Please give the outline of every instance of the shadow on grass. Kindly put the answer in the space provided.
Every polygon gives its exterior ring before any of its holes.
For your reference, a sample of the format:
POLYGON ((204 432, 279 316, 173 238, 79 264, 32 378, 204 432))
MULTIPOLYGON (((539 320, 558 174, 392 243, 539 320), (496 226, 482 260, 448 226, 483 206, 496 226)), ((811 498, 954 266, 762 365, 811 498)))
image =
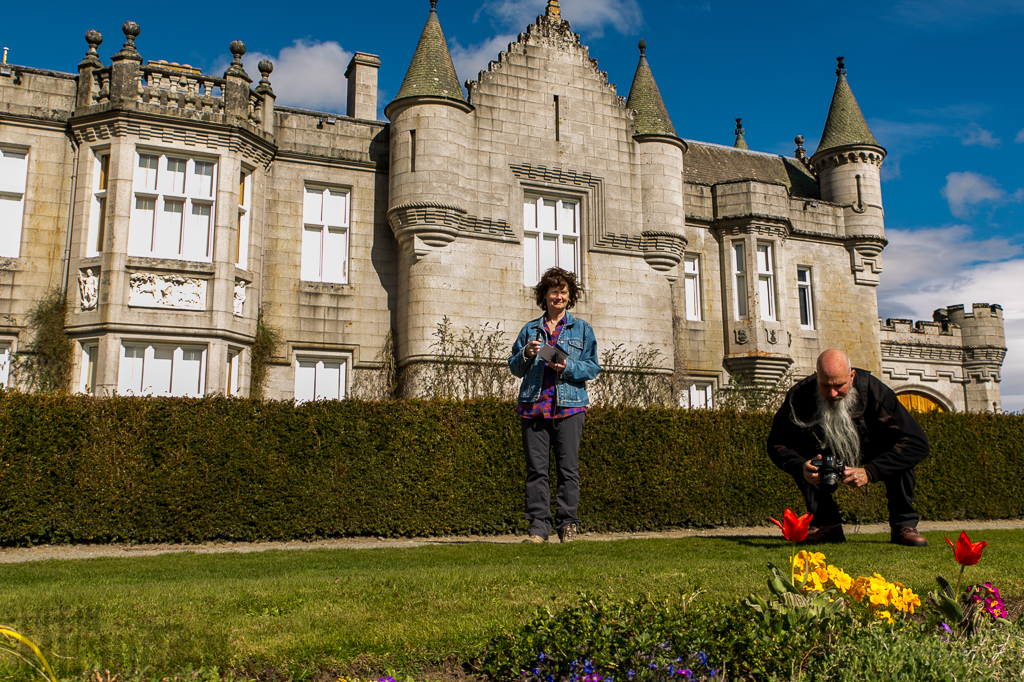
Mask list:
MULTIPOLYGON (((788 547, 793 544, 781 538, 735 535, 723 535, 721 536, 695 536, 691 539, 702 541, 721 541, 744 547, 759 549, 768 549, 782 547, 788 547)), ((869 534, 855 534, 849 533, 845 543, 827 543, 801 544, 797 545, 798 550, 805 550, 821 551, 839 546, 853 544, 887 545, 891 544, 887 535, 869 534)))

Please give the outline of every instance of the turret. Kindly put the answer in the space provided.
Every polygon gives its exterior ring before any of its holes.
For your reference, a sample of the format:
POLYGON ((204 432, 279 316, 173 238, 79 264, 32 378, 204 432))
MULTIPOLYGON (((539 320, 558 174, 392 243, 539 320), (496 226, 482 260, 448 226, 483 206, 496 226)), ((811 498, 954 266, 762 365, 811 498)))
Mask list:
POLYGON ((436 11, 437 0, 431 0, 431 9, 416 50, 398 95, 384 110, 391 123, 390 142, 390 183, 388 219, 400 244, 418 260, 435 248, 441 248, 454 241, 467 211, 462 179, 467 132, 467 115, 473 110, 464 97, 436 11))
POLYGON ((970 313, 965 312, 963 305, 954 305, 946 309, 949 324, 960 325, 964 360, 964 373, 969 382, 964 385, 966 410, 970 412, 1001 412, 1001 403, 999 385, 1001 367, 1007 350, 1005 340, 1002 307, 996 304, 974 303, 970 313))
POLYGON ((687 241, 685 235, 685 215, 683 205, 683 158, 688 146, 676 133, 646 58, 646 43, 643 39, 639 42, 640 58, 626 105, 634 111, 635 140, 639 145, 641 172, 641 194, 643 217, 641 240, 646 262, 654 269, 665 273, 671 282, 675 280, 687 241))
POLYGON ((844 206, 845 233, 853 271, 858 284, 877 286, 881 269, 880 253, 886 242, 884 238, 884 212, 881 195, 880 168, 887 152, 876 141, 867 124, 847 81, 843 57, 837 57, 837 81, 828 115, 818 148, 811 158, 811 163, 820 181, 821 199, 844 206))

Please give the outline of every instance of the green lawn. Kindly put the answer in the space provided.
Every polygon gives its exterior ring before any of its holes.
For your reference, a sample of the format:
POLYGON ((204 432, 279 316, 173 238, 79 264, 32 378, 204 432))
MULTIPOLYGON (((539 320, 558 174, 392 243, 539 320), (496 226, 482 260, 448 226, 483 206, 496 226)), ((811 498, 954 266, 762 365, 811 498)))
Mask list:
MULTIPOLYGON (((0 619, 41 642, 61 675, 73 675, 93 665, 116 672, 141 669, 157 675, 206 666, 247 670, 383 672, 387 667, 413 673, 447 659, 470 660, 491 635, 517 626, 540 606, 570 603, 585 589, 621 597, 678 595, 704 589, 701 599, 730 602, 753 591, 766 595, 767 561, 783 566, 791 548, 780 538, 695 538, 537 545, 473 543, 402 549, 279 551, 249 554, 178 554, 149 557, 9 564, 1 566, 0 619)), ((955 583, 957 566, 940 533, 930 533, 928 549, 906 548, 889 545, 887 535, 856 535, 846 545, 821 547, 829 560, 855 577, 878 572, 923 594, 934 588, 938 573, 955 583)), ((1024 530, 995 530, 972 533, 972 539, 990 542, 979 565, 967 568, 966 581, 991 581, 1012 600, 1024 596, 1024 530)), ((5 659, 0 664, 0 676, 8 677, 17 667, 5 659)))

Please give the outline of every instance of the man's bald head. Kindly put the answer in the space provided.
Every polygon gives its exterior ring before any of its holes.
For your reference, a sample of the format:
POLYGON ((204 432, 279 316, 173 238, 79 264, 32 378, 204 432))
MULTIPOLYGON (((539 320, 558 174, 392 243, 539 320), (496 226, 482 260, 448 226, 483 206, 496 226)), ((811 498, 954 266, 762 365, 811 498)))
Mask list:
POLYGON ((852 383, 855 372, 852 368, 850 360, 846 352, 839 349, 828 349, 819 355, 817 362, 816 376, 820 392, 827 401, 834 403, 843 399, 847 394, 852 383))

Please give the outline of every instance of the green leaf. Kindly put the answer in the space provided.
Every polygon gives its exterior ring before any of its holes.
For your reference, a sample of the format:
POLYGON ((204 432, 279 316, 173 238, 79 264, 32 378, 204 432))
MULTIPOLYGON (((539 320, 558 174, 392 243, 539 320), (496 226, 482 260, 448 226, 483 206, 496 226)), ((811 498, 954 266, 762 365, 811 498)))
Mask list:
POLYGON ((936 580, 942 590, 947 597, 954 600, 956 599, 956 595, 955 595, 953 590, 949 583, 941 576, 936 576, 936 580))
POLYGON ((942 612, 955 623, 960 623, 964 617, 962 608, 957 601, 942 593, 939 597, 939 607, 942 612))

